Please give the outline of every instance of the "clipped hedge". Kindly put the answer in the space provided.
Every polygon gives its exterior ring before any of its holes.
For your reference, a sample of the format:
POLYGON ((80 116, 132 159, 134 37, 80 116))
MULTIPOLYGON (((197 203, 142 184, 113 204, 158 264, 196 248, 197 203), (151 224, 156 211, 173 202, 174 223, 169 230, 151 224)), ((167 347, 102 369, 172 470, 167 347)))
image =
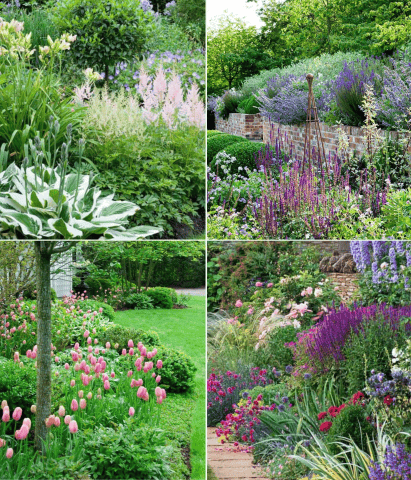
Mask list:
POLYGON ((101 335, 100 342, 104 345, 108 341, 113 349, 115 344, 118 344, 117 352, 121 354, 123 348, 128 348, 128 341, 133 340, 135 346, 141 341, 147 348, 159 347, 160 341, 158 334, 154 331, 146 331, 139 329, 129 328, 118 325, 112 325, 101 335))
MULTIPOLYGON (((246 176, 246 172, 243 170, 238 171, 239 167, 245 168, 246 167, 252 171, 256 168, 256 159, 260 150, 265 154, 267 150, 268 146, 261 142, 240 142, 229 145, 223 150, 229 155, 236 158, 236 162, 230 164, 230 174, 239 173, 246 176)), ((216 155, 210 165, 212 170, 215 171, 216 155)), ((219 176, 222 178, 223 173, 219 168, 219 176)))
POLYGON ((216 135, 221 135, 225 133, 217 130, 207 130, 207 139, 208 139, 216 135))
POLYGON ((89 310, 98 312, 101 307, 102 309, 102 315, 111 321, 114 322, 115 316, 115 312, 113 308, 114 307, 112 307, 106 303, 97 301, 92 299, 85 299, 87 300, 80 301, 79 305, 80 305, 82 310, 85 311, 89 310))
POLYGON ((156 361, 161 359, 163 364, 162 368, 156 370, 161 377, 160 386, 164 386, 167 392, 181 393, 191 389, 193 386, 195 374, 197 369, 190 357, 189 357, 184 353, 162 345, 163 346, 157 347, 158 351, 155 357, 156 361))
POLYGON ((245 142, 252 143, 246 139, 242 137, 228 134, 223 134, 219 135, 215 135, 208 139, 207 140, 207 163, 210 164, 215 156, 221 151, 226 149, 229 145, 240 142, 245 142))

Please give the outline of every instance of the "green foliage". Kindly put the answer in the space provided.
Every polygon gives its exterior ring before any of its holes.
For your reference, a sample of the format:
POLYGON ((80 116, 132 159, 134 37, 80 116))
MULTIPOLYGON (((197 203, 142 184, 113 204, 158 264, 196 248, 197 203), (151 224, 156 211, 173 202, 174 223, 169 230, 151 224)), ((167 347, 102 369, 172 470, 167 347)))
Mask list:
POLYGON ((238 106, 238 111, 239 113, 250 114, 258 114, 259 112, 259 106, 260 106, 255 96, 253 95, 249 95, 251 96, 245 98, 241 100, 238 106))
MULTIPOLYGON (((271 384, 264 386, 257 386, 251 389, 245 390, 242 391, 240 397, 241 399, 246 392, 248 394, 246 395, 251 397, 252 401, 256 400, 259 395, 262 394, 262 399, 263 405, 270 405, 274 403, 277 404, 281 402, 281 397, 288 396, 289 392, 287 385, 284 383, 279 383, 277 384, 271 384)), ((242 403, 245 403, 243 399, 242 403)))
POLYGON ((224 134, 223 132, 216 130, 207 130, 207 139, 208 139, 215 135, 219 135, 224 134))
POLYGON ((293 365, 293 358, 292 349, 285 347, 285 343, 296 342, 297 340, 297 332, 293 325, 289 326, 281 327, 273 329, 269 334, 266 345, 264 349, 264 353, 269 356, 268 361, 269 364, 275 366, 277 370, 284 371, 285 367, 289 365, 293 365))
POLYGON ((158 308, 171 309, 173 308, 173 304, 177 303, 177 296, 176 292, 172 289, 164 287, 156 287, 148 290, 144 293, 151 299, 154 307, 158 308))
POLYGON ((366 447, 367 435, 370 440, 373 436, 374 430, 370 424, 366 419, 366 410, 358 403, 354 405, 348 405, 342 409, 335 419, 333 421, 327 436, 327 442, 330 452, 336 455, 341 451, 338 445, 332 443, 340 440, 341 437, 351 438, 355 444, 364 450, 366 447))
POLYGON ((233 113, 237 112, 239 105, 241 101, 241 97, 234 91, 228 89, 220 98, 217 103, 218 111, 220 117, 226 120, 229 118, 230 113, 233 113))
POLYGON ((34 366, 34 362, 20 366, 12 360, 3 361, 0 357, 0 398, 7 400, 11 413, 17 406, 23 409, 23 418, 31 416, 30 411, 30 406, 36 403, 36 382, 37 372, 34 366))
POLYGON ((110 478, 133 479, 145 478, 153 480, 160 478, 169 479, 172 473, 168 463, 169 458, 172 452, 172 447, 167 446, 163 431, 157 428, 139 425, 132 418, 115 429, 102 427, 88 433, 85 439, 84 447, 85 451, 91 451, 95 452, 93 461, 89 467, 91 478, 110 478))
POLYGON ((138 310, 143 310, 150 309, 154 308, 151 298, 144 292, 140 293, 133 293, 125 297, 123 304, 126 308, 132 308, 138 310))
POLYGON ((192 389, 195 375, 197 368, 189 357, 185 353, 163 346, 159 346, 156 358, 161 359, 163 363, 163 367, 157 371, 161 377, 161 383, 168 392, 173 392, 180 393, 192 389))
POLYGON ((152 221, 163 227, 168 235, 173 234, 173 226, 176 222, 192 226, 192 216, 196 216, 205 204, 204 133, 195 127, 180 126, 177 130, 170 130, 162 126, 148 126, 141 138, 133 135, 100 137, 98 133, 92 131, 86 132, 90 143, 86 156, 95 164, 99 171, 95 184, 104 191, 110 193, 115 192, 115 198, 120 200, 137 201, 141 209, 136 216, 136 221, 152 221))
POLYGON ((143 12, 139 2, 131 0, 98 0, 60 0, 53 9, 53 21, 60 32, 68 32, 72 35, 77 35, 77 39, 71 47, 70 55, 79 67, 100 67, 107 74, 110 66, 114 66, 117 62, 130 59, 135 55, 141 53, 147 34, 147 29, 152 19, 152 14, 143 12))
POLYGON ((115 319, 115 314, 114 310, 111 306, 106 303, 90 299, 86 299, 79 302, 78 304, 84 312, 85 311, 89 310, 98 312, 101 307, 102 311, 102 315, 108 319, 113 323, 115 319))
POLYGON ((399 239, 404 238, 408 238, 411 230, 411 187, 403 190, 391 191, 387 198, 387 202, 382 208, 381 219, 385 228, 385 232, 387 237, 395 238, 399 239))
POLYGON ((366 323, 363 326, 358 332, 352 332, 343 349, 345 360, 341 367, 341 375, 347 386, 348 393, 352 394, 364 388, 366 381, 371 375, 371 370, 388 374, 391 370, 390 364, 391 352, 394 347, 402 348, 406 343, 407 336, 404 324, 400 324, 394 332, 390 323, 382 318, 378 317, 366 323))
POLYGON ((100 340, 105 346, 106 342, 110 343, 112 348, 114 348, 115 344, 118 344, 117 352, 121 353, 123 348, 128 348, 128 341, 133 340, 135 346, 141 341, 148 349, 160 346, 160 340, 158 334, 154 331, 144 331, 140 329, 130 328, 124 327, 120 325, 112 325, 100 336, 100 340))
MULTIPOLYGON (((263 158, 270 147, 261 142, 238 142, 227 146, 224 150, 226 154, 236 158, 236 161, 230 164, 230 174, 238 173, 242 175, 247 175, 246 168, 252 171, 256 169, 256 159, 258 159, 259 153, 261 150, 263 158)), ((215 171, 216 156, 215 156, 210 166, 215 171)), ((219 168, 219 177, 224 178, 223 172, 219 168)))
POLYGON ((239 142, 248 142, 248 140, 242 137, 228 134, 224 134, 220 135, 215 135, 207 139, 207 163, 210 164, 211 162, 218 153, 223 150, 230 145, 239 142))

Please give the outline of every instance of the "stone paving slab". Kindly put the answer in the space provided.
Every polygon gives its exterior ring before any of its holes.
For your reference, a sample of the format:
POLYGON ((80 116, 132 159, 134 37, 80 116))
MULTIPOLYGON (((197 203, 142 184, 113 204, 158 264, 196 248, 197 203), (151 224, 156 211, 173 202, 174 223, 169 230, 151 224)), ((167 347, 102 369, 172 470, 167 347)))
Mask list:
POLYGON ((207 462, 213 471, 216 477, 220 480, 251 480, 255 479, 262 480, 269 480, 262 475, 264 475, 260 467, 251 463, 253 459, 252 454, 238 450, 233 443, 227 443, 223 444, 219 443, 215 433, 215 428, 207 427, 207 462))

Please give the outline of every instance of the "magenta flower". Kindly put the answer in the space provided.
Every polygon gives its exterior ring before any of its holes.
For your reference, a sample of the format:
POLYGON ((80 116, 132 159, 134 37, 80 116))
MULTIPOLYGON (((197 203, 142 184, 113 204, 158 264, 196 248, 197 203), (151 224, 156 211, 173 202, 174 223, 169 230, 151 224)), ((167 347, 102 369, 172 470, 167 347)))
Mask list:
POLYGON ((128 347, 130 348, 134 347, 133 339, 132 341, 131 338, 128 342, 128 347))
POLYGON ((236 307, 238 308, 242 307, 243 304, 241 300, 237 300, 235 304, 236 307))

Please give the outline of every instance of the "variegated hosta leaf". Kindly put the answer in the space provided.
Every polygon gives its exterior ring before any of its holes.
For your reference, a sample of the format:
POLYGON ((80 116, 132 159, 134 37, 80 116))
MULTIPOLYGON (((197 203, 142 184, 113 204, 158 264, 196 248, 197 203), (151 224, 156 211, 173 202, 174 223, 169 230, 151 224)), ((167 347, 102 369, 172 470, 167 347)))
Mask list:
POLYGON ((15 236, 30 238, 81 239, 90 237, 104 239, 131 240, 156 234, 162 231, 162 227, 139 226, 127 229, 128 217, 133 216, 140 208, 133 203, 126 201, 113 201, 114 194, 102 198, 100 189, 90 187, 90 175, 69 174, 62 178, 60 166, 53 170, 46 167, 19 168, 12 163, 4 172, 0 173, 0 236, 13 231, 15 236))

